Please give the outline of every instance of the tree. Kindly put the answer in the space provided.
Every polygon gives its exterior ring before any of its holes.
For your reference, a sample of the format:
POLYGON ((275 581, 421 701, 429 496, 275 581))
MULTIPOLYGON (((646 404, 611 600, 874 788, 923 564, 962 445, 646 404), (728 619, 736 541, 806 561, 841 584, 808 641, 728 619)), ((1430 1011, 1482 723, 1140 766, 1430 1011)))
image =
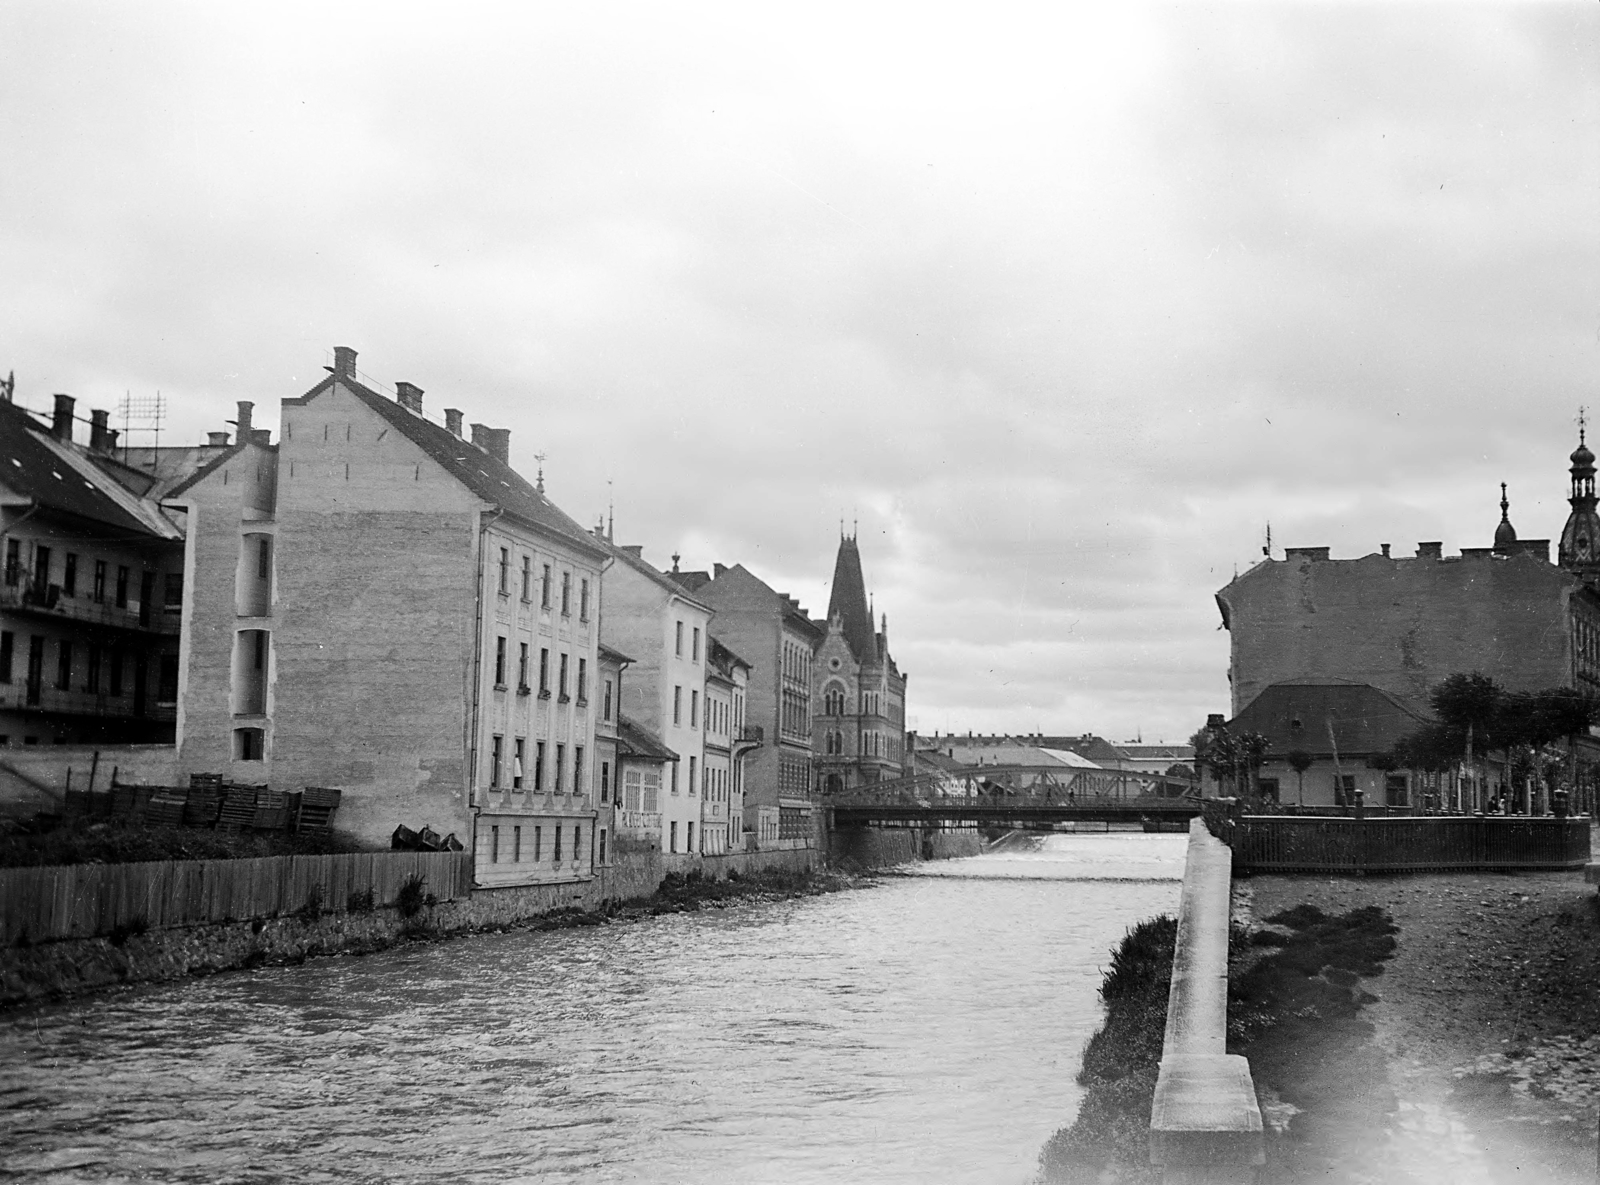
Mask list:
POLYGON ((1313 764, 1314 758, 1309 752, 1296 748, 1288 753, 1286 759, 1291 768, 1297 773, 1298 784, 1297 791, 1297 801, 1300 806, 1304 806, 1303 789, 1303 774, 1313 764))

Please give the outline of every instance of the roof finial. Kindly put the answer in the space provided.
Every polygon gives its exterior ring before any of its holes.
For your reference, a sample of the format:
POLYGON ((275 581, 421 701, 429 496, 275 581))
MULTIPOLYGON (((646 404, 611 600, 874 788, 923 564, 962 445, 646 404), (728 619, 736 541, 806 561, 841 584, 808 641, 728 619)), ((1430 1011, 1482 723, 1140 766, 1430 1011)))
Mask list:
POLYGON ((607 479, 608 491, 608 509, 607 514, 606 537, 608 542, 614 541, 614 493, 612 479, 607 479))
POLYGON ((1500 504, 1502 511, 1502 521, 1508 521, 1508 514, 1509 504, 1507 496, 1507 483, 1501 481, 1502 497, 1500 504))
POLYGON ((678 575, 681 556, 679 552, 675 551, 671 557, 673 564, 672 572, 678 575))
POLYGON ((1586 424, 1586 408, 1580 405, 1577 419, 1580 430, 1580 445, 1585 444, 1586 424))
POLYGON ((538 465, 536 484, 535 489, 542 495, 545 490, 543 470, 543 464, 546 458, 546 454, 541 452, 534 455, 538 465))

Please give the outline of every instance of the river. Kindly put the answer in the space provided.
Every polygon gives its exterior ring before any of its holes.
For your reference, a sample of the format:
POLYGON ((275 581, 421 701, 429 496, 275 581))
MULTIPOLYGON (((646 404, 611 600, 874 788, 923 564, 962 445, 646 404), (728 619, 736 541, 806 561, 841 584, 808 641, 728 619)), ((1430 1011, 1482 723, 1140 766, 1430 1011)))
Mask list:
POLYGON ((0 1178, 69 1181, 249 1182, 318 1181, 913 1183, 1020 1185, 1031 1177, 1042 1142, 1076 1113, 1078 1054, 1101 1017, 1096 992, 1107 953, 1131 924, 1177 907, 1185 836, 1118 833, 1033 837, 1016 850, 917 866, 866 889, 566 931, 505 933, 139 988, 0 1017, 0 1178))

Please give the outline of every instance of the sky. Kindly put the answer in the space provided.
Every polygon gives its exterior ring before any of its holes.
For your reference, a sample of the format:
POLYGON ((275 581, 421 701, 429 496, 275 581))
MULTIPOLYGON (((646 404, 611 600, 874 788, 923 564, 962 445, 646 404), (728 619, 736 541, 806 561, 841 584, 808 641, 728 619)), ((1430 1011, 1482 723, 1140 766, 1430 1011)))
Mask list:
POLYGON ((162 443, 196 443, 253 399, 258 428, 322 377, 334 345, 353 346, 371 383, 415 382, 434 419, 448 406, 510 431, 512 459, 586 526, 615 504, 616 537, 661 567, 741 563, 822 616, 841 528, 857 532, 868 582, 908 685, 908 727, 1181 740, 1227 703, 1227 642, 1212 595, 1272 546, 1330 546, 1337 558, 1443 539, 1447 551, 1490 544, 1503 480, 1521 536, 1559 538, 1579 406, 1600 404, 1600 4, 841 5, 131 5, 9 1, 0 8, 0 367, 16 372, 18 402, 45 410, 54 391, 114 412, 124 396, 165 398, 162 443))

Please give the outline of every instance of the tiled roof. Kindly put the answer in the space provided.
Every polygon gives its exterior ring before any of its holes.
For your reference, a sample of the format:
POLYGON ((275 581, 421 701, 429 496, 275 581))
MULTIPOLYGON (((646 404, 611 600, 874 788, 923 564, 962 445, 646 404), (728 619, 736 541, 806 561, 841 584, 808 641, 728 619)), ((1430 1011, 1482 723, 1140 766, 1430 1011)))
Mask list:
POLYGON ((667 574, 662 572, 627 549, 591 535, 588 540, 617 561, 631 568, 668 592, 710 613, 711 607, 693 596, 690 591, 675 581, 667 574))
POLYGON ((153 504, 145 501, 100 470, 87 452, 69 443, 55 439, 28 411, 13 403, 0 400, 0 483, 41 507, 134 534, 174 540, 182 534, 153 504))
POLYGON ((617 751, 619 756, 635 756, 670 761, 678 761, 678 754, 666 746, 659 737, 625 715, 619 713, 617 735, 617 751))
POLYGON ((1315 756, 1332 755, 1335 740, 1341 756, 1388 752, 1397 740, 1427 723, 1425 719, 1382 690, 1365 684, 1333 681, 1294 681, 1269 685, 1229 723, 1230 732, 1253 731, 1268 737, 1271 755, 1281 757, 1294 750, 1303 750, 1315 756))
POLYGON ((598 643, 598 650, 601 657, 617 663, 628 664, 638 661, 602 643, 598 643))
POLYGON ((1143 744, 1123 744, 1114 746, 1123 757, 1132 760, 1164 760, 1185 761, 1193 758, 1193 747, 1186 744, 1165 745, 1143 744))
POLYGON ((743 666, 747 671, 754 669, 753 665, 744 659, 716 637, 708 634, 708 658, 717 666, 725 668, 735 664, 743 666))
POLYGON ((477 496, 501 508, 505 513, 561 537, 597 558, 606 553, 603 545, 513 469, 475 445, 345 375, 332 375, 294 402, 305 403, 337 382, 398 430, 477 496))

